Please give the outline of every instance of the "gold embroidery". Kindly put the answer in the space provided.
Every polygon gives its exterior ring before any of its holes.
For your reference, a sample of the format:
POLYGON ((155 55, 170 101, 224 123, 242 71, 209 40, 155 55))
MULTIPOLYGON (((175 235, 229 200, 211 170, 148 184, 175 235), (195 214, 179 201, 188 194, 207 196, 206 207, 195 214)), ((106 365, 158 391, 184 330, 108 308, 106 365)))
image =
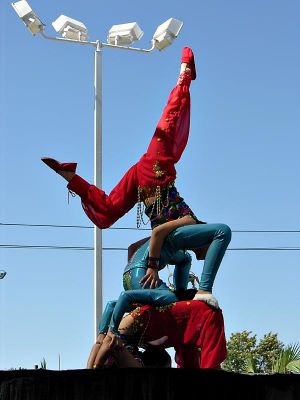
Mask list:
POLYGON ((123 274, 123 284, 125 289, 126 287, 126 290, 130 290, 132 289, 131 284, 131 276, 130 271, 127 271, 127 272, 123 274))
POLYGON ((154 171, 157 178, 161 177, 165 174, 164 173, 161 169, 159 163, 159 161, 155 161, 154 165, 153 166, 153 171, 154 171))
POLYGON ((139 348, 142 345, 144 337, 145 334, 149 324, 151 316, 151 310, 147 309, 148 310, 144 310, 143 314, 141 316, 141 307, 137 307, 131 314, 134 320, 133 323, 133 332, 136 337, 138 337, 139 335, 138 344, 139 348))
POLYGON ((160 312, 164 312, 173 307, 176 303, 172 303, 167 305, 155 307, 155 309, 159 311, 160 312))

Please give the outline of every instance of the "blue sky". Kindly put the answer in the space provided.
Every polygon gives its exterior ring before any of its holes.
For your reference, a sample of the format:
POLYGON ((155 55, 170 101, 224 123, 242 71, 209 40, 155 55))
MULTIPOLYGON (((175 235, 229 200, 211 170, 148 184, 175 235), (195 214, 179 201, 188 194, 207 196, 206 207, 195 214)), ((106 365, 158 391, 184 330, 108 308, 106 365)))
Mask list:
MULTIPOLYGON (((242 233, 237 231, 300 230, 299 148, 300 119, 299 114, 300 88, 299 23, 300 5, 298 1, 259 0, 249 1, 222 0, 180 2, 96 1, 88 0, 84 2, 62 1, 40 2, 33 0, 29 3, 45 23, 48 34, 55 35, 51 24, 61 13, 82 21, 88 26, 91 40, 106 40, 107 31, 113 24, 137 21, 145 33, 139 45, 147 48, 157 25, 171 17, 184 20, 184 27, 179 38, 166 51, 144 54, 103 49, 103 187, 108 193, 127 169, 145 150, 170 90, 176 82, 182 46, 190 45, 195 53, 198 76, 191 89, 192 101, 191 134, 187 148, 178 166, 177 187, 199 218, 212 222, 225 222, 234 230, 232 241, 216 279, 214 290, 224 312, 227 336, 236 331, 250 330, 260 337, 269 331, 276 332, 285 344, 300 341, 299 310, 300 252, 296 250, 281 251, 233 250, 243 248, 298 247, 300 233, 242 233)), ((41 156, 51 156, 63 161, 78 161, 78 174, 93 182, 93 75, 94 61, 92 48, 52 42, 30 35, 8 2, 3 2, 0 15, 1 42, 0 67, 0 135, 1 223, 71 225, 92 226, 80 207, 79 197, 72 199, 68 206, 65 182, 40 162, 41 156)), ((50 369, 57 369, 59 353, 62 369, 83 368, 93 340, 93 251, 17 249, 1 248, 0 267, 8 272, 0 284, 0 370, 15 367, 33 368, 44 356, 50 369)), ((93 229, 7 226, 0 225, 0 244, 72 246, 93 246, 93 229)), ((122 289, 122 273, 126 260, 125 251, 103 251, 104 301, 116 298, 122 289)), ((142 231, 107 230, 103 232, 103 247, 125 247, 146 234, 142 231)), ((115 227, 135 227, 135 209, 116 223, 115 227)), ((202 264, 194 260, 192 270, 200 276, 202 264)))

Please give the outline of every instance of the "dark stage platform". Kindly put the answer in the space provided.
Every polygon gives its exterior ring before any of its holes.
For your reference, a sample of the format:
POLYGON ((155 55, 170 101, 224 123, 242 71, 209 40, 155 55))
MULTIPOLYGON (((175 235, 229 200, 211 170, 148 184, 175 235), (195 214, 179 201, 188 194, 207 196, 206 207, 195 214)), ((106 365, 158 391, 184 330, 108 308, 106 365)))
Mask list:
POLYGON ((68 370, 64 371, 34 370, 0 371, 0 400, 102 400, 189 400, 194 399, 225 400, 300 400, 300 375, 242 375, 216 370, 164 369, 148 369, 116 369, 94 370, 68 370))

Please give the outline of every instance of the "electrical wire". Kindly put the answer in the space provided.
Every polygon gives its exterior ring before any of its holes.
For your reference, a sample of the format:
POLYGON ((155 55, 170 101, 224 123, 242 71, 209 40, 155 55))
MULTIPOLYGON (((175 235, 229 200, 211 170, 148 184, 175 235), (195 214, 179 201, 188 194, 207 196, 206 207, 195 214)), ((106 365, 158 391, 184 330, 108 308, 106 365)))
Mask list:
MULTIPOLYGON (((73 225, 67 225, 47 224, 35 224, 15 223, 0 223, 0 226, 6 226, 27 227, 37 227, 58 228, 71 228, 88 229, 92 229, 95 227, 91 226, 73 225)), ((115 230, 151 230, 151 228, 141 228, 121 227, 111 227, 106 229, 115 230)))
MULTIPOLYGON (((70 250, 89 251, 93 251, 95 247, 89 246, 67 246, 45 245, 31 245, 9 244, 0 244, 0 248, 7 249, 24 249, 47 250, 70 250)), ((228 248, 227 251, 299 251, 300 247, 294 246, 296 247, 244 247, 228 248)), ((119 247, 103 247, 102 249, 106 251, 127 251, 127 248, 119 247)))
MULTIPOLYGON (((91 229, 95 228, 93 226, 75 225, 69 225, 47 224, 39 224, 17 223, 0 223, 0 227, 3 226, 27 227, 36 227, 59 228, 66 228, 87 229, 91 229)), ((300 233, 300 230, 232 230, 232 232, 237 233, 300 233)), ((151 231, 151 228, 144 228, 122 227, 110 227, 109 230, 126 230, 147 231, 151 231)))
MULTIPOLYGON (((14 244, 0 244, 0 248, 5 249, 23 249, 46 250, 64 250, 87 251, 93 251, 95 247, 85 246, 72 246, 50 245, 36 245, 14 244)), ((93 229, 93 226, 75 225, 40 224, 16 223, 0 223, 0 227, 3 226, 13 227, 54 228, 62 228, 93 229)), ((228 248, 227 251, 299 251, 300 247, 294 246, 281 247, 275 246, 277 247, 244 247, 228 248)), ((300 230, 234 230, 231 232, 238 233, 300 233, 300 230)), ((107 229, 114 230, 128 230, 151 231, 151 228, 143 228, 121 227, 111 227, 107 229)), ((103 247, 102 250, 109 251, 127 251, 127 248, 115 247, 103 247)))

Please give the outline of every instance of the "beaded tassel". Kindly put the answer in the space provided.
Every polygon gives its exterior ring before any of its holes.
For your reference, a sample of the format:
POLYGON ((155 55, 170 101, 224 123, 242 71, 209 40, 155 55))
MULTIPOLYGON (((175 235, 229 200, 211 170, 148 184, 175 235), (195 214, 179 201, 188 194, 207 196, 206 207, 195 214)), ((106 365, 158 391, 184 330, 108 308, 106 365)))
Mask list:
POLYGON ((155 191, 155 199, 152 205, 151 212, 150 210, 149 218, 147 222, 144 221, 143 215, 145 210, 145 206, 143 202, 143 206, 142 204, 141 197, 142 189, 139 185, 138 190, 137 215, 137 228, 140 228, 141 224, 147 225, 151 220, 153 213, 156 207, 156 214, 159 216, 163 208, 165 208, 169 206, 169 189, 172 185, 172 183, 170 183, 167 187, 167 197, 165 205, 162 201, 161 194, 161 187, 157 184, 155 191))

